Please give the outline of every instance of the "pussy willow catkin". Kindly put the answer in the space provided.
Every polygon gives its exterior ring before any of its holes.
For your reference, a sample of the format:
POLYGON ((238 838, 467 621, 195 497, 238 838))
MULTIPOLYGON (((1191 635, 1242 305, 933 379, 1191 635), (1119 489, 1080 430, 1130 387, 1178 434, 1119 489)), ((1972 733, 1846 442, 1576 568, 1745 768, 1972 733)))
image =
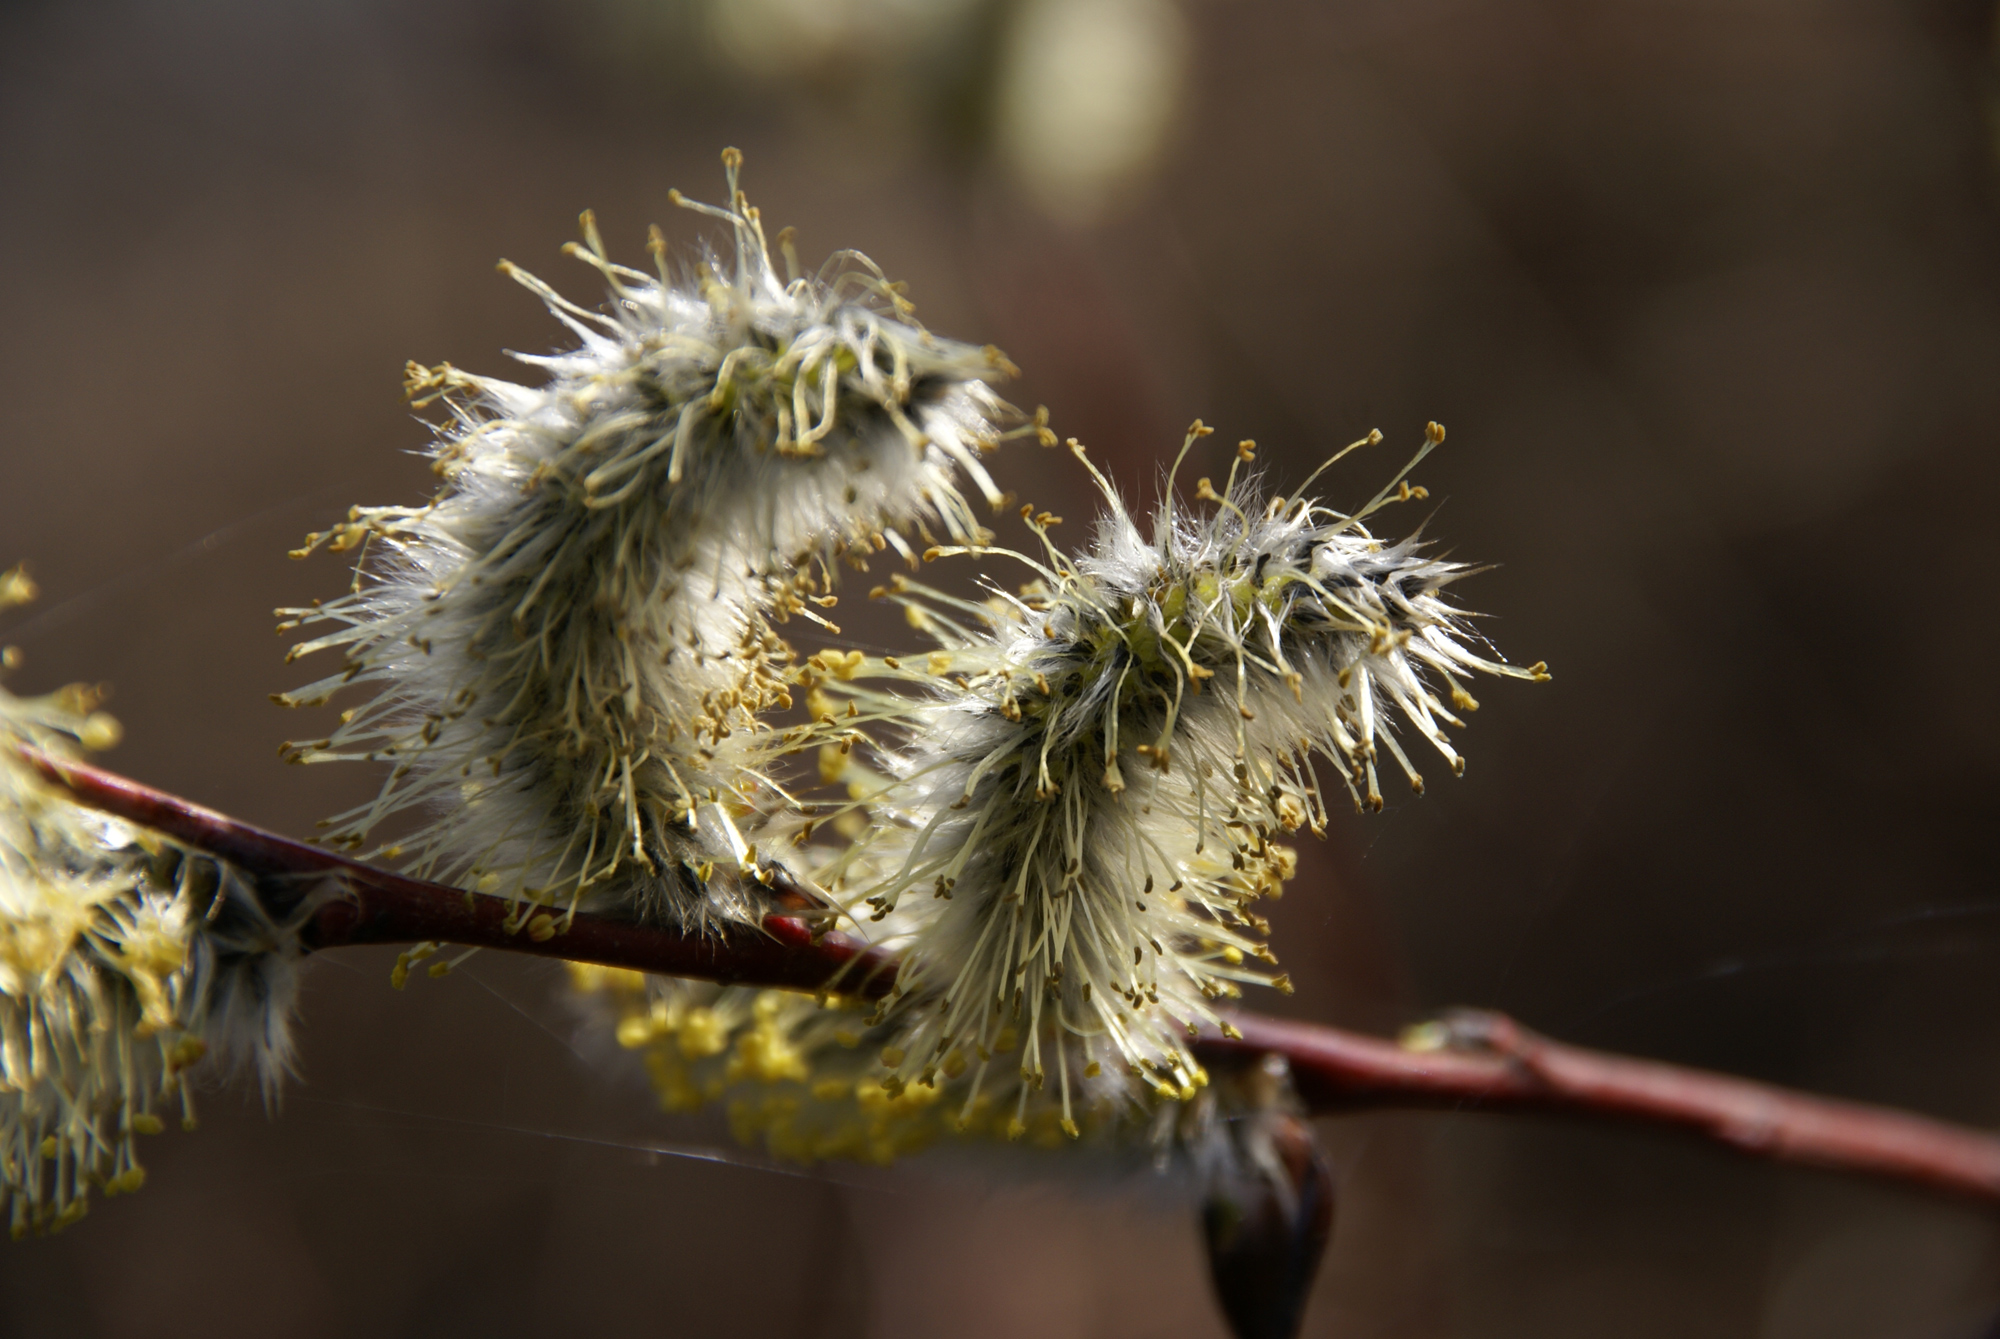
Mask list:
POLYGON ((740 155, 724 153, 731 199, 725 208, 681 202, 730 226, 733 252, 676 282, 655 229, 656 278, 611 263, 587 214, 584 245, 568 249, 603 275, 611 295, 602 311, 585 310, 509 265, 580 341, 570 351, 522 360, 549 373, 535 388, 444 367, 411 369, 412 396, 448 405, 453 417, 433 453, 445 486, 427 506, 357 508, 347 523, 307 543, 364 553, 354 592, 320 606, 284 612, 294 624, 335 626, 292 652, 341 651, 341 670, 280 700, 317 705, 349 686, 371 694, 326 738, 287 746, 295 761, 370 760, 392 768, 376 800, 329 822, 331 842, 360 849, 392 818, 423 816, 375 850, 425 875, 534 904, 573 910, 582 900, 689 923, 752 917, 759 907, 757 826, 791 803, 772 766, 787 745, 763 717, 788 706, 791 651, 772 625, 832 605, 835 568, 946 538, 969 544, 986 537, 955 480, 999 500, 978 454, 997 445, 1012 414, 990 387, 1013 370, 999 353, 938 338, 915 324, 901 290, 858 253, 841 252, 816 275, 800 276, 788 234, 778 239, 788 278, 779 278, 758 217, 736 186, 740 155))
POLYGON ((1380 807, 1380 754, 1391 756, 1420 792, 1422 779, 1392 727, 1402 725, 1432 745, 1455 773, 1463 763, 1441 728, 1475 705, 1459 677, 1472 672, 1543 678, 1474 651, 1463 617, 1439 592, 1465 568, 1427 556, 1415 541, 1383 542, 1365 524, 1384 504, 1414 495, 1404 477, 1444 436, 1434 424, 1408 467, 1362 509, 1344 514, 1303 495, 1266 497, 1237 474, 1254 456, 1245 442, 1221 493, 1202 479, 1194 513, 1164 502, 1144 530, 1093 468, 1107 508, 1088 551, 1072 560, 1048 539, 1049 516, 1022 509, 1044 544, 1041 555, 1013 554, 1034 576, 1017 594, 992 585, 986 602, 959 601, 903 581, 887 589, 941 645, 932 655, 840 666, 813 690, 852 698, 860 721, 885 723, 906 742, 881 758, 885 784, 859 778, 877 826, 848 863, 830 870, 908 949, 889 1013, 903 1021, 885 1065, 892 1083, 925 1082, 969 1066, 964 1103, 975 1103, 989 1071, 1018 1071, 1017 1121, 1051 1077, 1064 1129, 1075 1131, 1076 1085, 1188 1097, 1203 1080, 1186 1044, 1197 1026, 1229 1028, 1215 1007, 1250 981, 1289 987, 1256 962, 1274 962, 1252 903, 1281 889, 1294 857, 1277 839, 1304 826, 1320 832, 1327 816, 1310 758, 1327 757, 1359 807, 1380 807))
MULTIPOLYGON (((572 964, 573 983, 596 1016, 609 1022, 619 1045, 638 1054, 664 1110, 679 1113, 720 1105, 740 1143, 761 1145, 776 1157, 807 1164, 835 1160, 884 1165, 946 1141, 1017 1139, 1046 1150, 1068 1144, 1061 1108, 1046 1102, 1019 1108, 1019 1075, 1002 1073, 968 1101, 964 1067, 950 1064, 933 1084, 886 1082, 880 1051, 894 1042, 895 1026, 872 1018, 864 1001, 645 976, 635 972, 572 964)), ((1253 1105, 1226 1083, 1220 1091, 1204 1081, 1191 1100, 1157 1103, 1148 1108, 1102 1100, 1086 1118, 1093 1150, 1138 1152, 1150 1158, 1181 1156, 1198 1165, 1216 1154, 1215 1126, 1253 1105)))
POLYGON ((296 985, 297 937, 272 906, 304 907, 312 889, 268 889, 269 906, 235 870, 153 835, 75 805, 41 780, 16 751, 23 745, 60 759, 116 741, 117 728, 86 689, 74 687, 45 697, 20 699, 0 688, 0 1174, 14 1235, 60 1228, 84 1214, 93 1186, 111 1193, 134 1190, 145 1180, 134 1138, 163 1129, 162 1111, 175 1110, 190 1129, 195 1115, 185 1072, 208 1052, 255 1067, 270 1094, 290 1066, 289 1016, 296 985))
POLYGON ((961 600, 898 578, 874 593, 899 600, 940 649, 903 658, 826 651, 808 661, 810 710, 850 735, 822 751, 822 774, 853 793, 834 826, 868 825, 818 876, 905 955, 894 994, 869 1018, 814 1025, 773 1003, 759 1016, 737 995, 703 1005, 694 1031, 673 1011, 647 1015, 678 1039, 700 1034, 722 1052, 730 1029, 777 1027, 808 1076, 855 1071, 826 1039, 864 1046, 886 1097, 939 1101, 958 1123, 1029 1132, 1040 1117, 1073 1136, 1092 1118, 1129 1123, 1137 1097, 1191 1100, 1207 1081, 1187 1045, 1196 1027, 1229 1028, 1216 1006, 1256 981, 1286 989, 1252 904, 1281 890, 1295 857, 1278 839, 1302 827, 1322 832, 1328 814, 1310 760, 1326 757, 1359 808, 1378 808, 1384 753, 1422 790, 1421 777, 1395 729, 1419 735, 1457 773, 1463 761, 1442 731, 1475 706, 1460 677, 1477 672, 1540 680, 1545 667, 1517 668, 1485 654, 1441 589, 1467 569, 1426 555, 1416 540, 1380 541, 1366 522, 1391 501, 1423 496, 1405 477, 1444 436, 1433 424, 1408 467, 1361 509, 1341 513, 1298 493, 1267 498, 1237 473, 1254 455, 1245 442, 1221 492, 1202 479, 1194 513, 1164 502, 1144 530, 1093 469, 1108 509, 1086 554, 1069 558, 1047 536, 1056 518, 1022 509, 1044 546, 1039 555, 977 549, 1027 566, 1033 578, 1016 593, 991 584, 985 602, 961 600))

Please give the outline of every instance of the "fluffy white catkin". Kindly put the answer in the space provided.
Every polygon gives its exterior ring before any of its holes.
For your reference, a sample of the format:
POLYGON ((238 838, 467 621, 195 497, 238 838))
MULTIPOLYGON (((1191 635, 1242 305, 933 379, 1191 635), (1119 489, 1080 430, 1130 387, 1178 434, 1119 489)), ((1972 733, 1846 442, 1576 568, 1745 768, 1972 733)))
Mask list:
POLYGON ((1207 509, 1191 514, 1166 502, 1143 529, 1093 468, 1108 509, 1086 554, 1072 561, 1047 540, 1048 515, 1022 509, 1045 543, 1043 556, 1013 555, 1036 575, 1017 595, 992 585, 985 603, 957 600, 901 580, 887 587, 942 649, 906 659, 819 656, 812 700, 850 699, 857 729, 884 723, 905 741, 882 756, 882 775, 866 773, 857 751, 826 753, 826 775, 845 780, 876 826, 852 852, 821 873, 907 949, 896 991, 877 1020, 898 1024, 881 1060, 888 1089, 968 1075, 955 1099, 970 1117, 994 1081, 1008 1090, 1018 1131, 1050 1077, 1064 1131, 1077 1133, 1077 1109, 1113 1105, 1142 1091, 1188 1100, 1206 1080, 1187 1045, 1197 1026, 1229 1028, 1216 1006, 1247 981, 1290 987, 1251 961, 1273 962, 1253 901, 1281 890, 1295 859, 1276 839, 1305 825, 1320 832, 1327 817, 1310 759, 1328 758, 1359 807, 1379 807, 1384 752, 1422 789, 1398 726, 1429 742, 1456 773, 1463 763, 1441 728, 1475 705, 1459 678, 1474 671, 1540 680, 1546 667, 1515 668, 1485 654, 1440 590, 1467 569, 1427 555, 1415 540, 1377 540, 1365 523, 1387 501, 1423 495, 1403 478, 1444 435, 1435 424, 1405 472, 1357 513, 1340 513, 1301 495, 1265 498, 1233 468, 1222 493, 1200 481, 1207 509))
POLYGON ((296 986, 296 921, 274 904, 305 911, 312 889, 257 889, 226 865, 75 804, 41 780, 16 751, 23 745, 59 759, 115 742, 119 730, 87 690, 73 687, 44 697, 20 699, 0 688, 0 1178, 14 1236, 60 1228, 84 1214, 92 1186, 110 1193, 135 1190, 145 1179, 134 1137, 162 1130, 161 1110, 175 1106, 189 1129, 195 1120, 186 1071, 206 1054, 256 1068, 269 1096, 290 1066, 289 1018, 296 986))
MULTIPOLYGON (((1013 370, 999 353, 938 338, 914 323, 900 290, 859 254, 842 251, 816 276, 799 276, 788 236, 778 239, 789 278, 779 277, 757 216, 735 185, 740 154, 725 152, 731 201, 723 208, 680 202, 729 224, 733 253, 674 281, 655 229, 656 278, 608 261, 589 214, 576 255, 602 274, 611 296, 602 311, 585 310, 509 265, 578 339, 572 350, 523 360, 548 374, 532 387, 443 367, 411 370, 413 398, 448 404, 454 420, 433 451, 444 486, 424 507, 356 508, 345 525, 308 543, 364 552, 353 593, 315 608, 283 611, 296 624, 334 626, 292 652, 340 651, 342 669, 279 700, 312 706, 349 687, 371 694, 326 738, 287 746, 294 761, 370 760, 392 768, 375 801, 329 821, 331 842, 406 861, 412 871, 536 906, 572 911, 583 902, 692 924, 753 917, 760 906, 758 826, 792 804, 771 766, 789 742, 763 719, 788 705, 792 653, 772 625, 831 605, 834 568, 933 541, 932 525, 960 543, 987 538, 954 480, 962 476, 999 501, 978 454, 997 445, 1011 412, 990 387, 1013 370), (380 839, 379 826, 413 813, 415 830, 380 839)), ((536 934, 554 928, 545 912, 527 922, 536 934)))

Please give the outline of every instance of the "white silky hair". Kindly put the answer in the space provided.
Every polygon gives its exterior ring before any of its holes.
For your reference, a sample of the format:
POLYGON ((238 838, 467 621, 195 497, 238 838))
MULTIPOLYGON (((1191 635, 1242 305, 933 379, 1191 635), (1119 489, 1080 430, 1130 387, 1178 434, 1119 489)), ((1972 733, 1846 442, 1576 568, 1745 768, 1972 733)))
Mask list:
POLYGON ((144 1179, 134 1137, 163 1128, 156 1109, 175 1104, 190 1129, 195 1115, 188 1070, 209 1054, 208 1070, 254 1069, 270 1101, 292 1066, 291 1020, 297 991, 300 921, 316 899, 312 881, 286 889, 258 886, 223 862, 185 851, 165 838, 82 807, 39 778, 15 751, 24 745, 56 758, 74 757, 83 741, 103 742, 116 735, 107 718, 91 711, 88 691, 73 689, 41 698, 20 699, 0 689, 0 1163, 15 1236, 59 1228, 83 1215, 93 1185, 112 1193, 137 1189, 144 1179))
POLYGON ((377 799, 328 822, 332 843, 406 861, 412 872, 542 907, 614 909, 696 925, 761 913, 759 829, 792 809, 775 762, 795 745, 765 719, 788 706, 791 652, 774 625, 832 605, 835 569, 892 547, 907 556, 935 523, 959 543, 987 538, 955 480, 967 476, 991 503, 999 496, 978 455, 998 444, 1011 411, 990 387, 1013 370, 998 352, 938 338, 914 324, 899 289, 858 253, 840 252, 818 276, 799 277, 788 237, 779 238, 791 278, 779 278, 757 215, 735 186, 740 156, 728 152, 729 206, 687 205, 730 225, 734 263, 705 262, 676 282, 655 230, 656 278, 610 262, 587 214, 584 246, 570 248, 610 285, 605 310, 587 311, 509 265, 578 339, 570 351, 522 359, 548 375, 536 388, 444 368, 412 368, 412 398, 446 402, 454 419, 433 452, 446 486, 423 508, 356 508, 345 525, 308 543, 372 551, 352 594, 312 609, 284 611, 293 623, 338 625, 292 653, 341 649, 345 668, 280 700, 317 705, 351 684, 374 692, 326 738, 290 746, 294 761, 371 760, 392 766, 377 799), (414 833, 376 839, 385 821, 412 811, 429 817, 414 833))
MULTIPOLYGON (((903 742, 879 753, 877 775, 856 759, 826 767, 874 817, 874 830, 820 873, 906 953, 896 991, 876 1021, 900 1019, 886 1083, 934 1083, 954 1054, 975 1056, 960 1100, 974 1105, 989 1070, 1006 1081, 1022 1129, 1052 1069, 1064 1130, 1076 1134, 1075 1108, 1152 1094, 1187 1102, 1207 1080, 1187 1044, 1198 1028, 1230 1029, 1218 1006, 1247 983, 1290 984, 1246 960, 1273 962, 1253 901, 1280 891, 1296 857, 1274 839, 1304 826, 1321 833, 1328 818, 1311 759, 1324 756, 1340 772, 1358 808, 1379 808, 1378 747, 1423 784, 1394 731, 1399 725, 1425 737, 1457 772, 1463 762, 1440 728, 1474 705, 1458 677, 1473 672, 1545 679, 1545 666, 1520 669, 1478 652, 1464 615, 1439 595, 1466 567, 1428 556, 1415 538, 1385 544, 1364 523, 1390 501, 1422 496, 1404 477, 1443 437, 1434 424, 1410 465, 1366 507, 1344 514, 1300 496, 1267 498, 1234 468, 1221 493, 1203 478, 1197 493, 1213 510, 1189 512, 1163 502, 1146 534, 1094 468, 1107 507, 1088 552, 1072 561, 1047 539, 1046 518, 1022 509, 1043 540, 1044 555, 1012 554, 1039 574, 1018 596, 991 585, 985 603, 958 599, 904 580, 886 588, 944 648, 928 659, 843 662, 813 690, 851 698, 858 729, 886 724, 903 742), (1019 1062, 995 1059, 1019 1042, 1019 1062)), ((942 545, 931 556, 994 551, 942 545)))

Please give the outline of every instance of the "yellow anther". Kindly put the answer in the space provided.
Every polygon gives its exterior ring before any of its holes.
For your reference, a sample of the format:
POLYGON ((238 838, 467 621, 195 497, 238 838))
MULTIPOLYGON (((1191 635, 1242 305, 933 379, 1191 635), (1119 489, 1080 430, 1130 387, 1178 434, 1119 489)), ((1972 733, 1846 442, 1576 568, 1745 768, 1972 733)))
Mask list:
POLYGON ((1432 1053, 1447 1049, 1451 1042, 1451 1031, 1444 1023, 1433 1020, 1406 1027, 1398 1036, 1398 1044, 1404 1050, 1416 1053, 1432 1053))
POLYGON ((33 602, 39 595, 38 587, 30 577, 25 566, 19 565, 0 573, 0 610, 33 602))
POLYGON ((106 750, 116 745, 122 739, 122 727, 115 718, 105 712, 94 712, 85 719, 79 732, 78 739, 84 748, 93 752, 106 750))

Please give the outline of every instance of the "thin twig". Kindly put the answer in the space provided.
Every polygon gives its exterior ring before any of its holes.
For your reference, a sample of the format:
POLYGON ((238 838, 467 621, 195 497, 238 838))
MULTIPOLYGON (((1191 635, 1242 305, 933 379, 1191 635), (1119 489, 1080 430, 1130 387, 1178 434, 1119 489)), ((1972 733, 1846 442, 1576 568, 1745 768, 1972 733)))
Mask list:
MULTIPOLYGON (((1276 1052, 1287 1058, 1301 1096, 1315 1113, 1390 1108, 1556 1112, 1682 1128, 1755 1156, 1913 1182, 2000 1203, 2000 1137, 1884 1107, 1819 1097, 1725 1075, 1580 1048, 1539 1036, 1499 1013, 1463 1011, 1415 1034, 1422 1044, 1411 1046, 1324 1026, 1241 1013, 1231 1016, 1240 1038, 1205 1034, 1196 1045, 1206 1063, 1225 1065, 1276 1052)), ((391 873, 259 829, 103 770, 24 750, 27 760, 84 804, 155 830, 265 877, 326 877, 339 888, 317 908, 303 934, 309 948, 436 941, 493 948, 728 983, 880 997, 894 984, 895 957, 838 932, 814 935, 804 917, 768 916, 762 930, 692 932, 580 913, 542 940, 523 930, 513 903, 391 873)), ((802 906, 817 900, 773 869, 780 893, 802 906)))
POLYGON ((1205 1055, 1278 1052, 1287 1058, 1302 1097, 1316 1113, 1380 1107, 1430 1107, 1464 1111, 1557 1112, 1678 1127, 1759 1157, 1905 1180, 2000 1203, 2000 1136, 1890 1108, 1829 1098, 1713 1072, 1578 1047, 1540 1036, 1499 1012, 1465 1010, 1448 1015, 1441 1028, 1414 1030, 1444 1044, 1420 1049, 1328 1027, 1248 1014, 1233 1017, 1242 1039, 1204 1041, 1205 1055))
MULTIPOLYGON (((805 918, 769 916, 761 932, 733 927, 700 932, 599 916, 554 917, 546 938, 538 938, 516 903, 399 875, 269 832, 110 772, 24 748, 21 756, 84 804, 173 838, 259 877, 325 877, 338 885, 336 895, 322 899, 300 932, 307 949, 432 942, 477 946, 712 981, 814 991, 835 987, 843 993, 879 998, 892 988, 896 958, 838 933, 813 934, 805 918)), ((781 894, 802 907, 820 901, 773 868, 781 894)))

